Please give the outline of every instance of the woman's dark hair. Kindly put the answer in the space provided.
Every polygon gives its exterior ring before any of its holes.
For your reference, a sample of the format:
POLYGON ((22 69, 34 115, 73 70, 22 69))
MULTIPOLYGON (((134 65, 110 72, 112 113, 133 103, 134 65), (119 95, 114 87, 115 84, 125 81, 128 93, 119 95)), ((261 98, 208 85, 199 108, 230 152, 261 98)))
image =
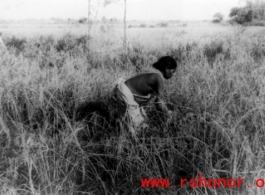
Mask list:
POLYGON ((166 68, 171 69, 175 69, 177 68, 177 64, 175 60, 173 60, 175 59, 169 56, 163 56, 165 57, 161 57, 157 62, 153 64, 153 67, 161 71, 162 73, 166 68))

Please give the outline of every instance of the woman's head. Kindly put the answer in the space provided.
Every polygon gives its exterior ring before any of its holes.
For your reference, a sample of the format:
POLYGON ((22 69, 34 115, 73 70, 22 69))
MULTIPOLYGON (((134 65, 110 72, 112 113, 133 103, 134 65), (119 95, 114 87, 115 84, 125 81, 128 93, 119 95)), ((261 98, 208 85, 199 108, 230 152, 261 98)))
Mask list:
POLYGON ((165 57, 161 57, 157 62, 153 64, 153 67, 157 69, 162 72, 162 73, 164 77, 164 78, 168 79, 172 77, 175 71, 176 71, 177 65, 176 61, 171 57, 169 56, 163 56, 165 57))

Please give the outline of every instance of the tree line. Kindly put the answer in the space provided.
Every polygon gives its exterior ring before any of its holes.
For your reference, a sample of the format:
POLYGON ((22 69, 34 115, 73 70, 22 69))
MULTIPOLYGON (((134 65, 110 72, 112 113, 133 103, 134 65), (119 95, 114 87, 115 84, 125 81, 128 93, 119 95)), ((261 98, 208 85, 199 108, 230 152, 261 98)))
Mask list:
POLYGON ((265 2, 263 1, 256 1, 254 2, 247 2, 246 6, 244 7, 235 7, 231 9, 229 16, 231 18, 230 22, 232 23, 243 24, 241 25, 247 24, 251 25, 251 23, 260 22, 264 22, 265 25, 265 2))

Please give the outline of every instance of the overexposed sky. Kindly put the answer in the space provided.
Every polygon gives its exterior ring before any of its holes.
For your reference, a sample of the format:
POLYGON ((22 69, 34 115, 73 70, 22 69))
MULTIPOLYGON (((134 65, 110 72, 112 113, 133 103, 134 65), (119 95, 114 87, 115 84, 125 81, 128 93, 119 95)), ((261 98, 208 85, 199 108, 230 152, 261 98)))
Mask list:
MULTIPOLYGON (((245 0, 127 0, 127 19, 130 20, 211 20, 214 14, 218 12, 222 13, 227 19, 231 8, 233 7, 245 5, 245 0)), ((77 19, 83 17, 87 17, 88 9, 88 0, 0 0, 0 19, 39 19, 62 18, 64 19, 73 18, 77 19)), ((103 0, 91 0, 92 4, 92 8, 93 18, 101 19, 104 15, 107 18, 116 18, 120 19, 123 18, 123 0, 110 0, 112 1, 116 1, 105 7, 103 7, 103 0)))

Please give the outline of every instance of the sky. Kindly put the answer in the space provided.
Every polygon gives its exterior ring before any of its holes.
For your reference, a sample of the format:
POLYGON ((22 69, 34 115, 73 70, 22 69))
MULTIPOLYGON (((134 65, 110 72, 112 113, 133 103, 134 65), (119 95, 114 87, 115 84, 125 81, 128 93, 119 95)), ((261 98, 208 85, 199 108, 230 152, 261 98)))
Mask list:
MULTIPOLYGON (((127 0, 127 20, 211 20, 214 14, 218 12, 222 13, 225 17, 225 19, 228 19, 228 15, 232 7, 240 7, 245 5, 245 0, 127 0)), ((41 19, 60 18, 65 19, 72 18, 77 19, 83 17, 87 17, 88 9, 88 0, 0 0, 0 19, 24 20, 25 19, 41 19)), ((123 19, 123 0, 109 0, 113 2, 105 7, 102 4, 103 0, 91 0, 91 4, 92 18, 100 19, 104 16, 107 18, 112 18, 123 19)))

